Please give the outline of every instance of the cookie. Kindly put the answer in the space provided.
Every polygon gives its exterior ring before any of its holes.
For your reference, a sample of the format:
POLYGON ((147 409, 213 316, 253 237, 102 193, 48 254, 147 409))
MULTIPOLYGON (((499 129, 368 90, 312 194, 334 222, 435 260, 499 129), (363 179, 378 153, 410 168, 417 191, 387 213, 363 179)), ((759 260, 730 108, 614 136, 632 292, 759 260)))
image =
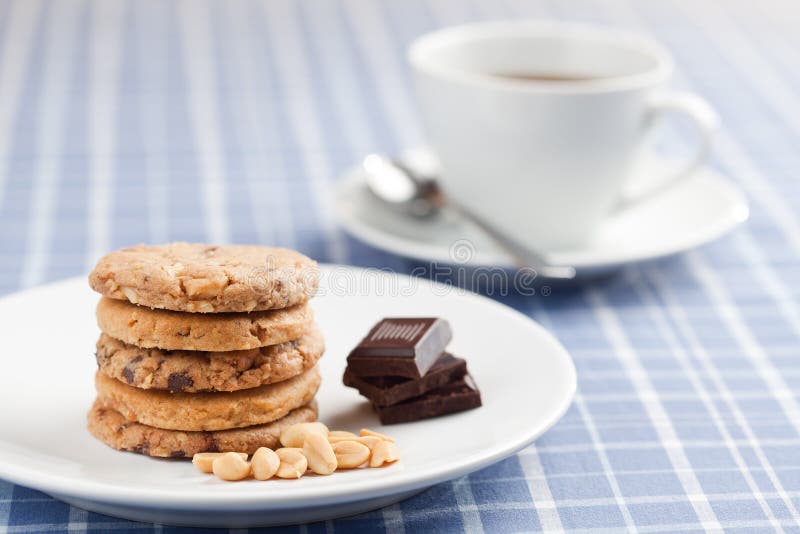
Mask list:
POLYGON ((321 379, 317 366, 287 381, 234 392, 198 393, 170 393, 166 391, 137 389, 98 372, 95 378, 97 392, 104 405, 121 413, 127 420, 164 429, 190 431, 213 430, 223 430, 267 423, 280 419, 294 409, 309 403, 317 392, 321 379))
POLYGON ((154 348, 144 349, 120 341, 102 333, 96 345, 96 357, 99 371, 105 375, 141 389, 169 390, 175 392, 236 391, 287 380, 313 367, 324 352, 324 341, 319 327, 314 324, 308 332, 295 340, 254 349, 223 352, 169 351, 154 348))
POLYGON ((300 304, 286 309, 246 313, 198 314, 153 309, 110 298, 101 298, 97 308, 97 319, 99 328, 110 336, 130 344, 146 348, 159 348, 168 350, 221 351, 244 350, 282 343, 298 338, 309 330, 313 323, 313 311, 308 304, 300 304))
POLYGON ((215 431, 186 432, 162 429, 128 421, 123 415, 111 408, 106 407, 99 398, 94 403, 88 415, 88 429, 96 438, 115 449, 135 452, 156 457, 191 457, 198 452, 245 452, 252 455, 259 447, 280 448, 279 437, 282 430, 294 424, 315 421, 317 417, 317 407, 315 401, 289 412, 285 417, 270 423, 238 429, 215 431))
POLYGON ((88 278, 91 287, 103 296, 153 308, 198 313, 244 312, 285 308, 306 302, 315 294, 319 281, 319 270, 316 262, 297 252, 289 249, 249 245, 210 246, 202 244, 174 243, 166 245, 152 246, 141 245, 118 250, 101 258, 88 278))

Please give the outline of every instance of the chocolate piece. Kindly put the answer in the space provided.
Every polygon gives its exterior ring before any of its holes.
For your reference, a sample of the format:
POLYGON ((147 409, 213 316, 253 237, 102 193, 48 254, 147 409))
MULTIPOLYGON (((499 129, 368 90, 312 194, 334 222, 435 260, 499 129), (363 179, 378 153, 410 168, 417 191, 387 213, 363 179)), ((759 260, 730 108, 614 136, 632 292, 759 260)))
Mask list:
POLYGON ((187 388, 192 386, 194 382, 192 378, 185 372, 181 372, 179 373, 171 373, 168 377, 168 389, 172 392, 182 392, 187 388))
POLYGON ((353 375, 363 377, 386 376, 394 376, 410 378, 419 378, 426 374, 452 338, 452 333, 448 321, 436 318, 386 318, 377 323, 366 336, 351 352, 347 359, 348 369, 353 375))
POLYGON ((382 424, 391 424, 415 421, 467 410, 481 406, 481 400, 480 393, 471 377, 468 373, 459 381, 429 392, 425 395, 390 406, 380 406, 374 405, 382 424))
POLYGON ((353 374, 348 368, 345 372, 343 381, 346 386, 353 387, 375 404, 381 406, 393 405, 405 400, 422 395, 432 390, 446 385, 464 376, 467 372, 466 361, 445 352, 441 354, 427 373, 419 379, 411 379, 393 376, 379 377, 359 377, 353 374))

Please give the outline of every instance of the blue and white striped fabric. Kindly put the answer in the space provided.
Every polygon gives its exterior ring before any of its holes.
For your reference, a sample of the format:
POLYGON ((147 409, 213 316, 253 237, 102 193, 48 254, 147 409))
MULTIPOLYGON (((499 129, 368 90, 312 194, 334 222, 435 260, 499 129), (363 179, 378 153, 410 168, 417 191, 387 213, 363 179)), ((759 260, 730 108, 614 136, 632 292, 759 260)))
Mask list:
MULTIPOLYGON (((7 0, 0 2, 0 289, 1 293, 85 272, 101 252, 134 243, 179 240, 269 243, 297 248, 319 260, 411 270, 414 264, 347 239, 332 219, 331 190, 339 173, 369 151, 398 152, 423 141, 404 59, 404 48, 414 36, 440 26, 491 18, 556 17, 594 22, 651 33, 674 52, 679 68, 676 85, 701 93, 717 107, 725 123, 712 164, 739 184, 752 200, 752 219, 747 226, 714 244, 670 260, 626 269, 619 277, 555 291, 548 298, 507 297, 500 299, 543 323, 569 348, 579 371, 579 393, 565 418, 539 441, 513 458, 378 512, 284 531, 481 531, 800 532, 800 166, 800 8, 797 3, 766 0, 573 1, 375 0, 154 1, 7 0)), ((35 491, 0 481, 0 532, 179 532, 171 528, 127 522, 74 509, 35 491)))

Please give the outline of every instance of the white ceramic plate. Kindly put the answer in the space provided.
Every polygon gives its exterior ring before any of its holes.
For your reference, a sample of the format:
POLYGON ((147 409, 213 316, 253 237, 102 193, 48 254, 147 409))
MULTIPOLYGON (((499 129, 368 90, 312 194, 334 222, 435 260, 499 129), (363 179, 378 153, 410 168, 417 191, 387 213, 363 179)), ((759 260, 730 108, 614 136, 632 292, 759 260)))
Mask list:
POLYGON ((324 380, 318 396, 321 420, 333 428, 356 430, 363 426, 384 430, 397 438, 403 459, 391 467, 340 472, 328 477, 307 476, 298 481, 250 481, 227 483, 197 472, 188 461, 155 459, 113 450, 92 438, 85 428, 85 415, 93 399, 94 343, 98 334, 93 317, 97 296, 89 290, 85 278, 73 279, 19 293, 0 300, 0 324, 4 325, 4 367, 0 383, 0 478, 37 489, 71 504, 94 511, 135 520, 184 525, 229 527, 294 523, 354 514, 394 503, 432 485, 490 465, 525 447, 555 423, 568 408, 577 383, 572 361, 562 346, 538 324, 493 300, 422 280, 348 267, 325 266, 321 293, 313 302, 329 348, 320 364, 324 380), (447 317, 455 331, 451 351, 464 357, 483 394, 483 408, 430 420, 382 428, 363 397, 340 383, 347 353, 377 320, 385 316, 416 316, 447 317))
MULTIPOLYGON (((657 195, 625 211, 612 215, 600 225, 592 239, 582 248, 547 252, 547 256, 553 264, 574 266, 582 277, 604 273, 630 263, 654 259, 684 251, 715 240, 746 220, 749 214, 748 204, 744 195, 734 184, 711 169, 706 167, 657 195)), ((443 263, 467 263, 474 266, 511 266, 511 260, 479 230, 460 218, 445 215, 426 219, 416 219, 389 209, 368 191, 359 168, 349 170, 338 184, 335 202, 337 216, 344 228, 355 237, 371 245, 406 257, 443 263)), ((435 158, 426 149, 416 149, 405 160, 409 166, 436 172, 435 158)), ((652 155, 648 159, 643 180, 675 167, 674 163, 652 155)))

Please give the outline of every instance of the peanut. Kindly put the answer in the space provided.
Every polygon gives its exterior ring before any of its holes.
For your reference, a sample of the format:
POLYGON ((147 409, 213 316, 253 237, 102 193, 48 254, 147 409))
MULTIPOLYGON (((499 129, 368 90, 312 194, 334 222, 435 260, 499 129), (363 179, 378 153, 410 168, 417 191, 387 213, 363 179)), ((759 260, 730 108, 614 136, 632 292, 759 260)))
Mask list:
POLYGON ((338 463, 332 447, 325 436, 320 433, 314 432, 307 432, 303 446, 303 453, 307 459, 309 468, 315 473, 322 475, 327 475, 331 474, 336 470, 338 463))
POLYGON ((165 272, 169 274, 170 277, 175 278, 178 274, 182 272, 184 268, 185 268, 183 264, 179 263, 174 264, 161 267, 165 272))
POLYGON ((329 441, 334 442, 334 440, 351 439, 359 436, 355 434, 347 431, 336 430, 328 432, 328 437, 329 441))
POLYGON ((335 443, 343 441, 350 441, 357 440, 360 438, 355 435, 343 435, 338 433, 341 431, 334 431, 328 434, 328 439, 330 443, 335 443))
POLYGON ((241 457, 240 453, 228 452, 223 454, 219 457, 213 460, 212 466, 212 470, 215 475, 223 480, 232 481, 242 480, 250 474, 250 465, 241 457))
POLYGON ((396 445, 389 441, 384 441, 382 440, 373 447, 369 465, 372 467, 380 467, 387 463, 391 463, 399 460, 399 451, 396 445))
POLYGON ((276 473, 276 477, 288 479, 299 479, 306 471, 308 467, 308 462, 301 449, 297 448, 281 448, 274 451, 280 459, 280 464, 276 473))
POLYGON ((324 436, 328 436, 328 427, 319 422, 312 422, 310 423, 299 423, 284 429, 280 436, 280 442, 284 447, 293 448, 302 448, 307 433, 312 432, 320 433, 324 436))
POLYGON ((253 455, 251 462, 252 473, 255 479, 260 480, 267 480, 273 477, 277 472, 281 462, 280 458, 275 452, 268 448, 264 447, 260 447, 253 455))
POLYGON ((136 304, 138 300, 136 292, 131 288, 125 287, 121 287, 120 290, 125 296, 132 304, 136 304))
MULTIPOLYGON (((225 453, 207 452, 197 453, 192 457, 192 462, 198 470, 204 473, 212 473, 212 465, 214 460, 225 453)), ((247 453, 235 453, 240 455, 243 460, 247 460, 247 453)))
POLYGON ((343 436, 330 436, 329 434, 328 438, 329 442, 333 444, 338 443, 344 441, 354 441, 362 444, 366 446, 371 449, 375 444, 382 440, 376 437, 372 436, 355 436, 351 437, 343 436))
POLYGON ((382 440, 393 442, 395 442, 395 439, 391 437, 378 432, 374 431, 364 428, 363 427, 360 431, 359 435, 363 437, 368 436, 376 437, 382 440))
POLYGON ((374 436, 362 436, 353 440, 359 442, 367 446, 371 450, 379 443, 383 440, 374 436))
POLYGON ((197 312, 204 313, 210 313, 215 311, 213 305, 206 301, 196 301, 195 306, 197 312))
POLYGON ((338 468, 345 469, 350 469, 358 467, 363 464, 369 459, 371 451, 367 446, 356 441, 341 441, 332 444, 332 448, 336 457, 338 468))
POLYGON ((199 298, 210 297, 217 294, 224 286, 228 282, 227 278, 223 275, 212 278, 193 278, 182 280, 182 284, 186 294, 190 297, 197 297, 199 298))

